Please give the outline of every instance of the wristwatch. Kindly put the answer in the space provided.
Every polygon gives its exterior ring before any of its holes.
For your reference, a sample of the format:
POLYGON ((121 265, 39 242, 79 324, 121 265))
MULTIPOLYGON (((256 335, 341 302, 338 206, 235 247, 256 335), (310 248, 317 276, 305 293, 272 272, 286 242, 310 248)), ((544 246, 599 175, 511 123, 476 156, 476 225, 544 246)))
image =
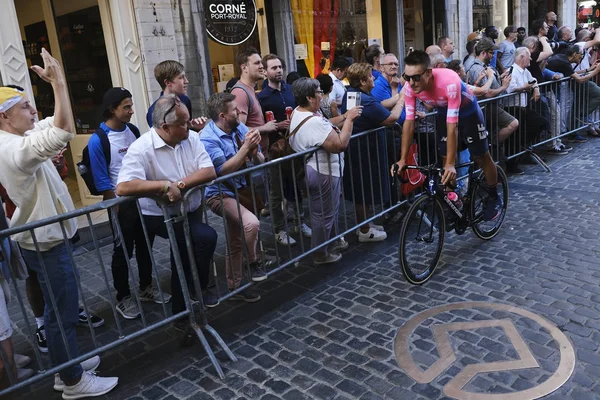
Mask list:
POLYGON ((170 182, 166 180, 165 182, 164 180, 164 185, 162 189, 161 188, 161 193, 165 194, 166 193, 169 191, 170 186, 170 182))
POLYGON ((176 182, 177 186, 180 190, 182 190, 186 188, 186 185, 184 181, 180 180, 176 182))

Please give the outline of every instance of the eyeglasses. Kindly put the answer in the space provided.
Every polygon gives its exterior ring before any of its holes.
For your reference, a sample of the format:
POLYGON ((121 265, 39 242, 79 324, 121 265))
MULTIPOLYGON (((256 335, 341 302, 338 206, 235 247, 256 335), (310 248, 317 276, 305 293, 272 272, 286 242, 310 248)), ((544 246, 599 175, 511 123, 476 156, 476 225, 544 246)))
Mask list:
POLYGON ((163 120, 163 124, 167 125, 166 120, 166 118, 168 115, 170 113, 177 107, 181 104, 179 100, 178 102, 177 99, 174 103, 168 110, 165 114, 163 120))
POLYGON ((408 75, 405 73, 402 74, 403 79, 408 82, 410 82, 411 78, 415 83, 421 82, 420 81, 422 77, 429 69, 422 73, 423 74, 408 75))
POLYGON ((395 62, 390 62, 392 63, 380 64, 383 66, 389 66, 387 65, 398 67, 399 65, 399 63, 395 62))

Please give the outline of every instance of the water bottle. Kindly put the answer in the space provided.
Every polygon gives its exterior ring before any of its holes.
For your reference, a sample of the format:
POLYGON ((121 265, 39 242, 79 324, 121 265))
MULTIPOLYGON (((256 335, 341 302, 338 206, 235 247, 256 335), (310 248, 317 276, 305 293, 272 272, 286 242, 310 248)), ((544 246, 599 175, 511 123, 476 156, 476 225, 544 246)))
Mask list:
POLYGON ((462 211, 463 204, 460 198, 456 192, 450 191, 452 192, 448 192, 447 195, 448 200, 450 200, 459 211, 462 211))

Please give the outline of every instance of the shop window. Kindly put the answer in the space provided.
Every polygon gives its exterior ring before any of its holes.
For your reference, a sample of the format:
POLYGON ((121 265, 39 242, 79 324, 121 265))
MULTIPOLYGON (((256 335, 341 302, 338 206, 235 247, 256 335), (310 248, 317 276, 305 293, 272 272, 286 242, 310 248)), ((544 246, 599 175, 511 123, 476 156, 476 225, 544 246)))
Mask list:
POLYGON ((381 18, 380 3, 376 1, 354 0, 291 0, 294 23, 296 51, 296 57, 300 52, 302 59, 297 62, 298 71, 303 75, 315 76, 322 72, 328 72, 329 65, 335 56, 346 56, 352 61, 361 61, 364 57, 364 50, 369 44, 369 39, 381 43, 381 18))

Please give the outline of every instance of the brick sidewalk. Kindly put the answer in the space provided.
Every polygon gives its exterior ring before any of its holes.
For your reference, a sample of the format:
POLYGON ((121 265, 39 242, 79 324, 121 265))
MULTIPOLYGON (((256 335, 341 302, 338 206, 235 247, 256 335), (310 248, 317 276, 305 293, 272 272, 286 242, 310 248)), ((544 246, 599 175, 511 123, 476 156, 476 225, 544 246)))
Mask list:
MULTIPOLYGON (((103 356, 101 375, 115 374, 121 378, 118 388, 103 398, 112 399, 341 399, 442 399, 444 386, 468 364, 517 359, 514 348, 499 328, 455 331, 449 335, 458 361, 429 384, 417 384, 395 361, 393 341, 398 329, 417 313, 444 304, 469 301, 483 301, 512 305, 534 312, 558 326, 569 338, 576 352, 575 371, 566 384, 546 398, 561 399, 600 399, 600 386, 595 382, 600 373, 600 306, 596 306, 600 297, 597 239, 599 222, 600 178, 595 172, 600 166, 600 140, 577 146, 570 155, 552 159, 553 173, 547 174, 537 167, 527 167, 527 175, 511 178, 511 196, 507 219, 499 236, 490 242, 479 241, 470 231, 461 236, 448 233, 440 265, 434 277, 422 287, 410 286, 402 276, 397 263, 398 226, 390 228, 386 242, 360 245, 354 241, 339 265, 317 269, 304 264, 281 273, 257 286, 263 298, 259 303, 240 306, 223 305, 211 311, 209 319, 240 360, 236 363, 229 362, 221 351, 217 354, 228 377, 221 382, 197 341, 192 348, 181 348, 176 331, 168 327, 103 356)), ((416 363, 424 370, 440 358, 429 328, 433 323, 467 322, 495 318, 511 319, 541 367, 514 371, 480 374, 463 388, 477 393, 508 393, 527 389, 545 381, 556 370, 561 354, 549 334, 532 322, 511 314, 481 310, 459 310, 443 313, 425 321, 409 338, 409 350, 416 363)), ((106 309, 108 294, 102 285, 100 272, 86 269, 83 283, 100 315, 107 319, 107 326, 96 330, 98 337, 108 341, 115 333, 111 310, 106 309)), ((48 383, 36 386, 36 393, 22 392, 19 398, 59 399, 48 383)), ((163 240, 156 245, 159 265, 168 265, 168 248, 163 240)), ((150 315, 160 316, 161 306, 145 307, 150 315)), ((167 288, 168 269, 160 269, 161 283, 167 288)), ((26 350, 27 343, 17 334, 17 347, 26 350)), ((109 259, 111 245, 102 248, 103 256, 109 259)), ((22 320, 15 320, 22 334, 22 320)), ((123 324, 134 328, 137 322, 123 324)))

